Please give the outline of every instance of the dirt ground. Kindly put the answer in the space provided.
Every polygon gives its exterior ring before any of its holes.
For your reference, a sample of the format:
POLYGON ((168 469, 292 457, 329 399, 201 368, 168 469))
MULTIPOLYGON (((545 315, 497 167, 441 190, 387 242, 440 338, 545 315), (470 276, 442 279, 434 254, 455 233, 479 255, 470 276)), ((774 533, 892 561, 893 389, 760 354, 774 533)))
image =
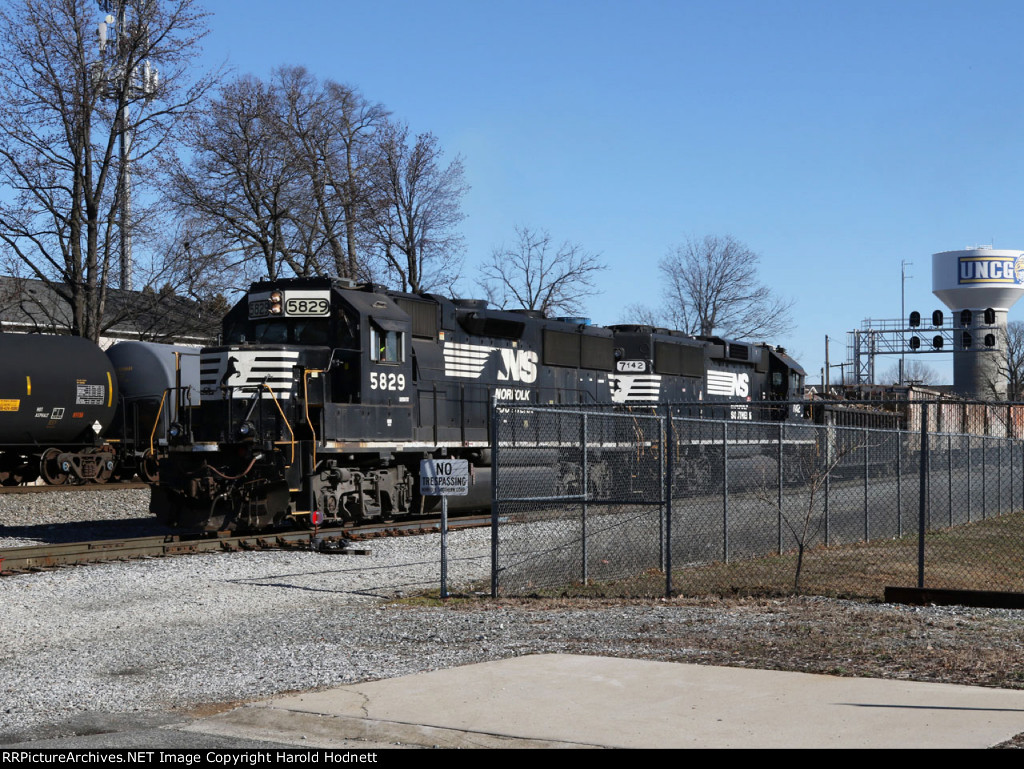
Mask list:
MULTIPOLYGON (((1024 687, 1024 611, 942 606, 918 607, 814 597, 778 598, 685 598, 650 601, 658 605, 708 609, 703 618, 658 627, 656 619, 624 652, 638 658, 860 677, 873 677, 1018 689, 1024 687)), ((556 599, 514 601, 522 610, 558 610, 637 605, 637 601, 556 599)), ((588 639, 579 637, 568 651, 588 653, 588 639)), ((1024 748, 1024 734, 1002 747, 1024 748)))

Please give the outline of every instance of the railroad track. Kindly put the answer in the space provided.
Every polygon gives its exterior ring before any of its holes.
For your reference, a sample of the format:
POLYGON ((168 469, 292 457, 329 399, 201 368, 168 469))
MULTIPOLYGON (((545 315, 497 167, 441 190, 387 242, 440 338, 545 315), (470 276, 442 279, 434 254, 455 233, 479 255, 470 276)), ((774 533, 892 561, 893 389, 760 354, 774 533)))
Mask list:
POLYGON ((23 494, 42 493, 58 491, 96 491, 134 489, 150 489, 150 484, 139 481, 127 482, 90 483, 53 485, 43 484, 36 485, 0 486, 0 495, 7 494, 23 494))
MULTIPOLYGON (((347 528, 327 528, 312 532, 308 530, 267 534, 213 536, 190 538, 178 535, 163 535, 124 539, 110 539, 71 543, 47 544, 0 549, 0 577, 83 564, 154 557, 165 557, 201 553, 269 550, 273 549, 316 550, 320 552, 357 555, 370 554, 370 550, 362 545, 373 538, 427 534, 440 531, 440 519, 398 523, 378 524, 347 528)), ((491 525, 490 515, 449 521, 449 531, 491 525)))

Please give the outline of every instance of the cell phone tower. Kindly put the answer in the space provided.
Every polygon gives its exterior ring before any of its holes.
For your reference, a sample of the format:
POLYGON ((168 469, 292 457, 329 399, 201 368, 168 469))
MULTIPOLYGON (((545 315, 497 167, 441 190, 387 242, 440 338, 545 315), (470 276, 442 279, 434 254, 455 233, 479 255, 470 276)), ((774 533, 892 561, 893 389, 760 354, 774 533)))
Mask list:
POLYGON ((119 105, 119 155, 120 173, 118 181, 120 207, 120 288, 131 292, 133 266, 131 232, 131 144, 132 138, 131 103, 140 100, 150 101, 156 94, 159 83, 157 68, 147 59, 136 61, 129 43, 129 26, 134 25, 134 33, 147 29, 142 21, 129 19, 125 0, 96 0, 105 18, 97 25, 97 42, 102 64, 95 74, 105 85, 105 95, 119 105))

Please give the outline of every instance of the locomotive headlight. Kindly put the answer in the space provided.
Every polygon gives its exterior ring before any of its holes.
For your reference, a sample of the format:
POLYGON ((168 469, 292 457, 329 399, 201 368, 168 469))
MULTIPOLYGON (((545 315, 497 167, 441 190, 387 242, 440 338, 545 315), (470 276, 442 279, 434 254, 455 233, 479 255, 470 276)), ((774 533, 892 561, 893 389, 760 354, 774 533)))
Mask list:
POLYGON ((280 291, 275 291, 271 293, 269 298, 270 302, 269 310, 270 314, 279 315, 282 313, 282 306, 283 296, 280 291))
POLYGON ((249 438, 253 436, 256 430, 255 426, 252 422, 246 421, 239 426, 238 431, 239 436, 243 438, 249 438))
POLYGON ((175 439, 180 438, 184 433, 184 428, 180 423, 176 422, 172 422, 168 429, 168 434, 170 438, 175 439))

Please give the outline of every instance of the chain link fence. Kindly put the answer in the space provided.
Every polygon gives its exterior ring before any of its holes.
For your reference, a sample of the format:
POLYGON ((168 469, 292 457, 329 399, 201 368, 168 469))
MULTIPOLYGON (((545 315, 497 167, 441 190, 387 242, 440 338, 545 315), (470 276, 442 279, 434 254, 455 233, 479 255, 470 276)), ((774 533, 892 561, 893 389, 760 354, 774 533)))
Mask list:
POLYGON ((496 407, 493 416, 494 527, 492 593, 505 596, 585 594, 627 596, 797 592, 880 597, 887 585, 1024 591, 1024 446, 1016 407, 916 402, 889 411, 874 404, 751 404, 739 407, 671 406, 625 411, 601 408, 496 407))

